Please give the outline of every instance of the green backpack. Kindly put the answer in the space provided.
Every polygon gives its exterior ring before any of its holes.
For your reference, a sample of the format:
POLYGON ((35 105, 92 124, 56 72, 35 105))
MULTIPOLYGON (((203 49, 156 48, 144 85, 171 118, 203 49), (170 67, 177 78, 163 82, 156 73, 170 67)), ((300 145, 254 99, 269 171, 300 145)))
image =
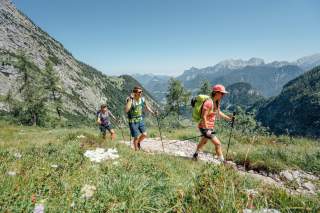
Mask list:
POLYGON ((198 122, 200 122, 202 118, 201 117, 203 105, 203 103, 207 100, 211 98, 207 95, 199 95, 191 99, 191 105, 193 109, 192 112, 192 117, 193 121, 198 122))

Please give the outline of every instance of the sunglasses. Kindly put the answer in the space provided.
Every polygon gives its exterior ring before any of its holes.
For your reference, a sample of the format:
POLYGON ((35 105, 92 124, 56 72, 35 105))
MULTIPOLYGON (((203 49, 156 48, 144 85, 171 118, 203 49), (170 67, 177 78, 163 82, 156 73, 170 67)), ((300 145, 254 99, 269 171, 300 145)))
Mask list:
POLYGON ((143 93, 143 91, 135 91, 135 93, 139 94, 143 93))

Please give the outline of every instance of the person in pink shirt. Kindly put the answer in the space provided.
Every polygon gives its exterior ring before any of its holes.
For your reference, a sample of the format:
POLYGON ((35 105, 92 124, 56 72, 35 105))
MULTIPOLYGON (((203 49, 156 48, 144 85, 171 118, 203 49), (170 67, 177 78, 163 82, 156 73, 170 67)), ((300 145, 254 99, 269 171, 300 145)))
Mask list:
POLYGON ((223 85, 218 84, 212 87, 211 98, 207 100, 203 103, 201 116, 202 118, 198 125, 200 131, 202 136, 200 142, 197 147, 196 151, 193 156, 196 161, 198 158, 198 153, 201 149, 207 142, 209 139, 215 146, 216 155, 221 162, 224 162, 224 159, 221 147, 221 143, 215 134, 214 128, 215 126, 215 121, 218 117, 228 121, 232 121, 232 117, 225 115, 220 109, 220 102, 224 95, 228 93, 223 85))

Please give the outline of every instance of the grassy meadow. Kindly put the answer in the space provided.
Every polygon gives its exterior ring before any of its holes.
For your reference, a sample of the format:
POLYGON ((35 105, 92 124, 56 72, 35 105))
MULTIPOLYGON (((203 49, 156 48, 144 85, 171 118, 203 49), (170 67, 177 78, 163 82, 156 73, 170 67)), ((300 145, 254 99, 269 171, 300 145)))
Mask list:
MULTIPOLYGON (((133 151, 128 147, 117 142, 122 138, 119 130, 116 142, 104 141, 100 138, 98 129, 92 128, 81 128, 67 129, 63 128, 51 129, 10 125, 2 122, 0 126, 0 212, 32 212, 36 203, 43 203, 47 212, 241 212, 246 206, 248 201, 247 190, 252 189, 257 190, 258 194, 253 203, 256 208, 273 208, 285 212, 320 212, 320 195, 313 196, 289 195, 284 191, 263 184, 244 176, 239 176, 233 169, 223 166, 217 166, 162 154, 153 154, 133 151), (97 147, 109 148, 116 147, 121 158, 104 162, 99 164, 93 163, 83 155, 84 151, 97 147), (93 185, 97 188, 93 197, 88 200, 82 198, 81 189, 86 184, 93 185), (17 157, 15 153, 20 153, 22 157, 17 157), (9 171, 17 173, 9 176, 9 171), (77 138, 82 134, 85 138, 77 138), (57 169, 51 165, 58 165, 57 169)), ((320 149, 317 141, 287 137, 263 136, 244 136, 240 131, 235 130, 231 142, 229 158, 239 163, 245 163, 251 169, 263 169, 267 171, 278 172, 287 168, 296 168, 320 174, 320 149)), ((191 126, 186 128, 172 129, 163 128, 163 135, 169 139, 183 139, 197 135, 196 128, 191 126)), ((219 133, 225 151, 229 135, 229 129, 219 133)), ((159 136, 157 127, 149 128, 149 135, 154 138, 159 136)), ((205 151, 213 152, 212 145, 207 144, 205 151)), ((129 138, 127 130, 124 137, 129 138)))

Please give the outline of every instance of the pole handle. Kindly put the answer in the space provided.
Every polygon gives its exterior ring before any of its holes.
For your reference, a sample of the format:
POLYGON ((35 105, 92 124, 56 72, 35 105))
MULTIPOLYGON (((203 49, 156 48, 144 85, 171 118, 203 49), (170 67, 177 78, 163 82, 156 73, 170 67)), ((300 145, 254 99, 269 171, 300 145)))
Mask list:
POLYGON ((233 112, 231 123, 231 126, 233 129, 234 125, 236 112, 233 112))

